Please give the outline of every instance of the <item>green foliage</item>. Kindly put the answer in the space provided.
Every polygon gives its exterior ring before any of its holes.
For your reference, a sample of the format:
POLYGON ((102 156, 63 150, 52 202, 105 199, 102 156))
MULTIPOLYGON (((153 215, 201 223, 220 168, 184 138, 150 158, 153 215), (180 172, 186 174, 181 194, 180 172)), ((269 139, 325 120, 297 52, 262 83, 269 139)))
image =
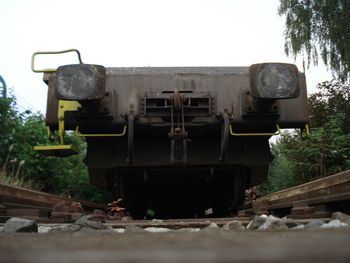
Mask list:
POLYGON ((323 127, 313 129, 311 135, 302 140, 298 134, 284 137, 279 143, 284 144, 290 149, 286 153, 288 157, 295 165, 296 181, 303 183, 315 179, 348 169, 350 168, 348 161, 350 157, 350 134, 344 133, 342 126, 344 120, 341 113, 328 117, 325 122, 323 127))
POLYGON ((67 133, 66 139, 72 143, 80 150, 80 154, 66 158, 45 157, 33 150, 33 145, 41 145, 50 143, 47 137, 47 133, 43 115, 38 113, 32 113, 28 111, 24 113, 20 113, 15 110, 16 101, 14 97, 0 99, 0 182, 38 189, 48 192, 69 196, 78 199, 82 199, 94 201, 105 201, 110 198, 107 193, 90 185, 87 169, 83 162, 86 150, 86 144, 81 139, 67 133))
POLYGON ((270 165, 269 168, 268 180, 259 187, 261 191, 266 194, 270 193, 293 186, 297 183, 295 177, 295 172, 296 168, 294 163, 288 159, 288 157, 286 153, 287 149, 285 144, 279 142, 272 145, 272 152, 274 159, 270 165))
POLYGON ((320 127, 324 126, 326 120, 328 120, 329 116, 333 116, 339 113, 343 114, 343 120, 342 127, 346 133, 350 133, 350 89, 349 85, 343 85, 338 82, 334 81, 326 81, 317 85, 318 92, 310 95, 308 99, 309 105, 310 106, 311 122, 310 123, 312 127, 320 127))
POLYGON ((350 1, 346 0, 280 0, 280 5, 278 11, 280 16, 285 15, 286 19, 285 26, 285 51, 287 55, 291 54, 295 56, 299 54, 307 54, 308 65, 311 61, 316 65, 320 54, 324 63, 331 69, 338 79, 344 82, 349 79, 350 69, 350 1))

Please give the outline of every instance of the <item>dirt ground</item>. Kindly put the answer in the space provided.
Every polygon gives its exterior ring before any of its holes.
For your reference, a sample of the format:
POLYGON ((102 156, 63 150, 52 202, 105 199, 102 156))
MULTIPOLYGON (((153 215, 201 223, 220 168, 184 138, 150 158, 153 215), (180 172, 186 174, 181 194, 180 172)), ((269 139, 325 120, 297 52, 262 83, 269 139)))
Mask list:
POLYGON ((0 262, 26 262, 31 263, 54 262, 82 262, 86 263, 95 262, 188 262, 270 262, 291 262, 295 263, 312 262, 350 262, 350 229, 307 230, 265 231, 249 231, 239 232, 212 230, 192 233, 180 231, 175 231, 164 233, 152 233, 146 232, 117 234, 111 233, 57 233, 39 234, 35 233, 21 234, 0 234, 0 262))

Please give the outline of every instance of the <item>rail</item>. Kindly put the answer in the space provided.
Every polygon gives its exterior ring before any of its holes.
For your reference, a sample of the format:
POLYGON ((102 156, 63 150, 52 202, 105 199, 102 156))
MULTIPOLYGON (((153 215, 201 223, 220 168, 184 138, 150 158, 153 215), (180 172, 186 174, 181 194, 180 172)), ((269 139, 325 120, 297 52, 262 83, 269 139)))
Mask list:
POLYGON ((96 209, 104 210, 108 207, 105 205, 93 202, 81 200, 77 200, 65 197, 42 192, 38 191, 31 190, 19 187, 2 184, 0 184, 0 216, 3 220, 2 221, 6 220, 6 218, 13 216, 19 216, 26 215, 30 216, 35 215, 38 217, 48 217, 52 215, 53 208, 58 205, 63 204, 73 204, 71 203, 79 204, 79 207, 81 207, 83 212, 91 212, 96 209))
POLYGON ((272 212, 277 213, 283 211, 285 213, 289 213, 296 218, 306 217, 312 213, 318 213, 323 216, 329 211, 338 210, 342 207, 346 210, 349 209, 348 203, 350 199, 350 169, 333 175, 280 191, 259 198, 254 202, 252 211, 255 213, 265 213, 272 212))

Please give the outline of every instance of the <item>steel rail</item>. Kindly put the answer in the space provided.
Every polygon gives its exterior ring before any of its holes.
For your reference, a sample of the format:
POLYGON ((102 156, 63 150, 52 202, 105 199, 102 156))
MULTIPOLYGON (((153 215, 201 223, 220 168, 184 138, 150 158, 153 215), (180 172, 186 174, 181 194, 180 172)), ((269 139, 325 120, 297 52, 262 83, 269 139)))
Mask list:
POLYGON ((252 211, 255 213, 268 212, 272 210, 281 209, 287 209, 306 208, 321 205, 331 205, 337 203, 346 202, 350 201, 350 169, 324 178, 319 179, 300 185, 286 189, 259 198, 254 202, 252 211))
POLYGON ((77 200, 65 197, 42 192, 38 191, 31 190, 15 186, 6 185, 4 184, 0 184, 0 203, 6 206, 6 204, 12 204, 10 205, 18 204, 19 206, 28 205, 47 207, 51 207, 55 205, 59 204, 63 202, 79 202, 85 211, 92 211, 95 209, 105 209, 108 207, 105 205, 89 201, 77 200))

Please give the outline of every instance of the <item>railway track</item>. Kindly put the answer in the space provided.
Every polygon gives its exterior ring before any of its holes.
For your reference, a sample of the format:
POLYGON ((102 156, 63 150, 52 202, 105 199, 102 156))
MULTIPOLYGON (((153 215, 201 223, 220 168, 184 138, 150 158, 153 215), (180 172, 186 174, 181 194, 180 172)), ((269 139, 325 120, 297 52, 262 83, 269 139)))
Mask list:
MULTIPOLYGON (((350 262, 350 253, 348 247, 350 240, 350 216, 346 215, 342 224, 337 219, 329 217, 332 210, 345 211, 349 203, 350 170, 329 177, 271 194, 257 199, 251 208, 247 208, 231 218, 214 218, 163 220, 131 220, 125 217, 117 220, 108 220, 103 213, 97 213, 105 223, 90 221, 97 211, 105 210, 106 206, 82 201, 79 206, 77 201, 44 193, 40 193, 20 188, 16 188, 0 185, 0 197, 5 219, 15 212, 19 208, 26 217, 38 216, 35 211, 49 210, 45 220, 41 217, 37 232, 46 234, 29 233, 10 235, 4 230, 0 230, 0 262, 84 262, 218 262, 350 262), (88 215, 71 224, 75 215, 82 215, 73 210, 74 205, 83 209, 84 214, 96 210, 92 215, 88 215), (288 218, 278 218, 273 216, 259 215, 266 212, 276 215, 288 215, 288 218), (56 213, 66 216, 64 221, 60 221, 51 216, 56 213), (330 223, 338 221, 340 227, 332 227, 330 223), (278 230, 276 231, 243 231, 245 230, 278 230), (327 215, 323 220, 313 218, 327 215), (299 210, 297 204, 303 204, 303 209, 299 210), (270 228, 263 227, 270 221, 270 228), (295 214, 300 219, 291 219, 295 214), (323 225, 315 225, 321 221, 323 225), (73 205, 71 212, 68 208, 73 205), (300 229, 295 231, 290 229, 300 229)), ((5 225, 0 224, 0 228, 5 229, 5 225)))
POLYGON ((346 213, 350 213, 350 169, 336 174, 287 189, 270 194, 257 199, 254 203, 252 208, 246 210, 247 213, 260 214, 273 214, 279 216, 283 216, 288 215, 292 218, 310 218, 329 217, 333 211, 341 211, 346 213))
POLYGON ((46 193, 8 185, 0 184, 0 222, 4 222, 11 217, 23 217, 37 220, 39 222, 54 222, 52 221, 61 222, 70 221, 76 219, 86 213, 92 212, 96 209, 106 209, 107 205, 81 200, 76 200, 69 198, 46 193))
MULTIPOLYGON (((279 217, 286 216, 295 219, 326 218, 326 222, 331 216, 332 212, 339 211, 349 214, 350 194, 350 170, 348 170, 334 175, 264 196, 255 200, 252 207, 241 210, 235 217, 227 218, 214 218, 166 220, 161 221, 161 226, 173 229, 185 227, 196 227, 203 228, 207 227, 212 223, 222 226, 233 220, 241 221, 246 225, 253 215, 266 214, 272 214, 279 217)), ((160 224, 157 220, 133 220, 127 217, 106 217, 105 213, 107 206, 102 204, 80 200, 74 200, 69 198, 7 185, 0 184, 0 223, 5 221, 11 217, 22 217, 36 220, 41 223, 72 223, 83 215, 92 213, 97 221, 99 220, 110 224, 117 228, 124 228, 130 225, 139 226, 143 228, 150 227, 158 227, 160 224)))

